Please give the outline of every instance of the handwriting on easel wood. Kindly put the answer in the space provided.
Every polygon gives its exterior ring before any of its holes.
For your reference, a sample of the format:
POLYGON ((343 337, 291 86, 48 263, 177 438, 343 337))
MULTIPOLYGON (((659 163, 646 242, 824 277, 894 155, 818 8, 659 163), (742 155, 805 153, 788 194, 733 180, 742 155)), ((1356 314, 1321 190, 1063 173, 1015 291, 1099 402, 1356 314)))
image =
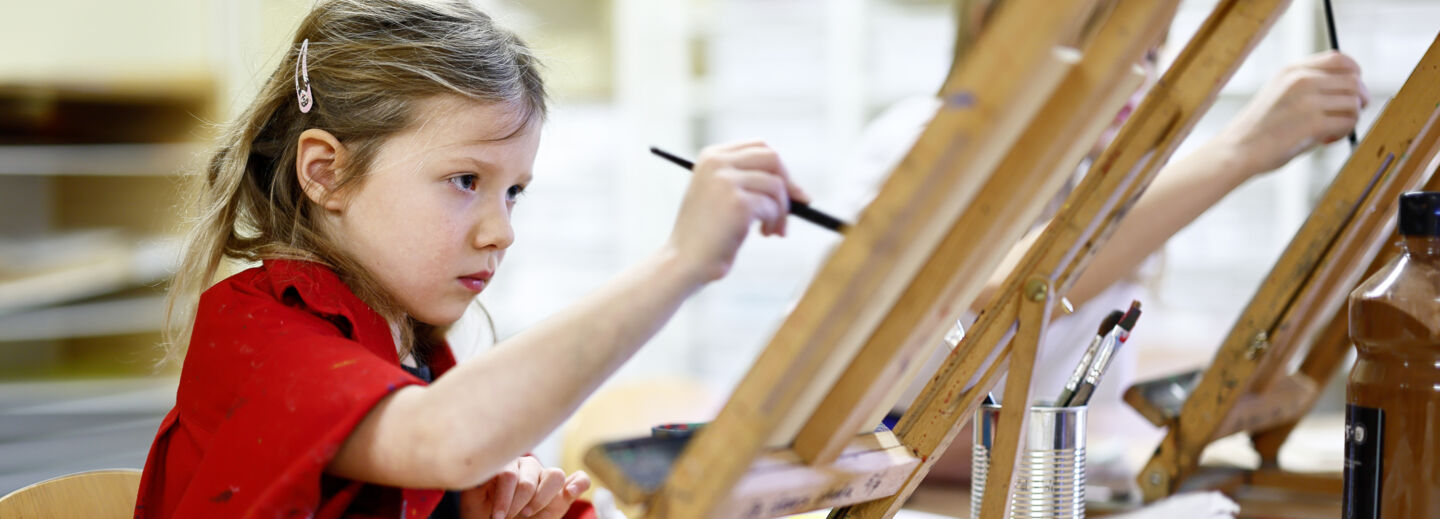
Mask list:
POLYGON ((741 513, 730 516, 748 519, 760 519, 793 514, 820 509, 841 506, 872 500, 890 495, 897 491, 903 480, 891 477, 886 473, 877 473, 863 480, 825 488, 817 492, 803 490, 756 497, 736 507, 741 513))

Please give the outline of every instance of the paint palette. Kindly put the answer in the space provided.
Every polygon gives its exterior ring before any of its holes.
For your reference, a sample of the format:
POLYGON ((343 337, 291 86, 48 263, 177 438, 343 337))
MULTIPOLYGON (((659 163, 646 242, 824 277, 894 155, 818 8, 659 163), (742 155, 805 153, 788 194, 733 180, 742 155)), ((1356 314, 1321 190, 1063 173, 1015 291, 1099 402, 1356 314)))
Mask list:
MULTIPOLYGON (((624 482, 617 489, 614 485, 609 489, 624 502, 639 502, 660 488, 690 437, 688 433, 694 430, 690 428, 685 435, 673 436, 655 436, 605 443, 588 451, 585 460, 586 466, 608 483, 624 482)), ((657 431, 666 426, 654 426, 657 431)))
POLYGON ((652 427, 652 437, 657 438, 687 438, 691 436, 706 424, 702 422, 697 423, 674 423, 657 425, 652 427))

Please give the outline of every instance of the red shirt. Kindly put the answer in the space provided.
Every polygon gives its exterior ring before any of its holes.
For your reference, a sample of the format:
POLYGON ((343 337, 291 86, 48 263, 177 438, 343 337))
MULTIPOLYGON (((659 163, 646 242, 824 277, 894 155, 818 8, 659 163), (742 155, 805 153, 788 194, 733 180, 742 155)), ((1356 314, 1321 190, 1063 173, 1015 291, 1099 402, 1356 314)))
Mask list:
MULTIPOLYGON (((403 386, 425 384, 401 368, 388 323, 350 291, 337 275, 321 265, 304 261, 272 260, 219 282, 201 295, 174 407, 163 420, 146 462, 135 510, 135 518, 206 517, 427 518, 444 494, 441 490, 401 489, 339 478, 323 473, 343 441, 381 398, 403 386)), ((430 354, 429 365, 437 378, 456 363, 448 347, 430 354)), ((593 514, 588 505, 578 501, 566 517, 593 514)))

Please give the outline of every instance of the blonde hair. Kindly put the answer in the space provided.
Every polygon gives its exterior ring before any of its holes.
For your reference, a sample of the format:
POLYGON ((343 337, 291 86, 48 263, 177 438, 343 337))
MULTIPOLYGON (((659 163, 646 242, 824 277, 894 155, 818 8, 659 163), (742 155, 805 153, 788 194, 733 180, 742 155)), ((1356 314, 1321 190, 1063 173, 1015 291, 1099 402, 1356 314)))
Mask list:
POLYGON ((464 0, 329 0, 317 4, 301 23, 286 56, 247 109, 226 128, 200 182, 196 218, 186 240, 182 261, 171 283, 165 318, 165 362, 182 358, 190 336, 200 294, 210 286, 224 257, 250 262, 278 258, 313 260, 332 268, 355 294, 392 323, 401 323, 401 356, 415 348, 411 342, 433 340, 434 330, 408 317, 354 258, 347 257, 320 232, 317 204, 306 197, 295 174, 298 135, 310 127, 328 131, 343 143, 351 154, 331 193, 342 193, 359 185, 384 139, 413 125, 420 102, 437 96, 452 95, 480 102, 513 105, 517 118, 516 134, 545 117, 546 93, 538 72, 539 62, 522 41, 464 0), (308 113, 301 113, 295 82, 302 41, 309 40, 306 68, 314 102, 308 113))

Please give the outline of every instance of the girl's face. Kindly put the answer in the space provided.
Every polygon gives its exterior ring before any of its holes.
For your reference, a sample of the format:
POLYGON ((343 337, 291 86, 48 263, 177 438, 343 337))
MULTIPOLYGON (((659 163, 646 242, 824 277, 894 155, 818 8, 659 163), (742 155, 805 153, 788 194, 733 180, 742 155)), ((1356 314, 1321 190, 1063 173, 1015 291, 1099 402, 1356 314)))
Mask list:
POLYGON ((415 125, 383 142, 366 177, 357 187, 341 195, 339 210, 327 211, 327 231, 339 247, 363 264, 392 298, 417 321, 444 326, 458 320, 470 302, 488 284, 515 238, 510 219, 516 199, 530 182, 539 139, 539 124, 527 124, 523 130, 511 135, 520 122, 513 106, 481 103, 452 96, 441 96, 421 103, 415 125))

